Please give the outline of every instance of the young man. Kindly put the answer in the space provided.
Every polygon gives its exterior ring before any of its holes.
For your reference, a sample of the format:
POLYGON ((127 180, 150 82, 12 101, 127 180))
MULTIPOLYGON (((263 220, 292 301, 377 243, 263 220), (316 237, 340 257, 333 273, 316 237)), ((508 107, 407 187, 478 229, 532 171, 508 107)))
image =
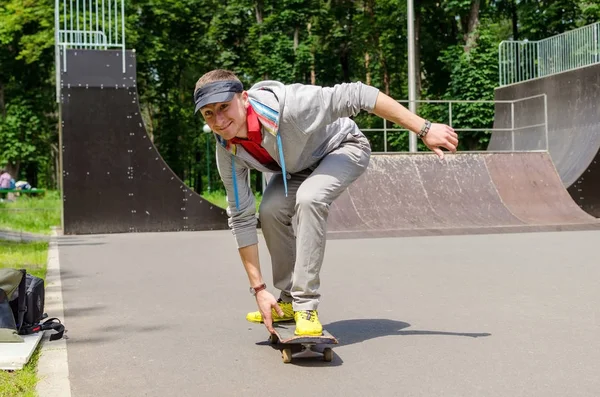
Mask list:
POLYGON ((220 175, 227 191, 229 225, 236 239, 241 259, 249 279, 251 294, 255 296, 259 311, 247 314, 248 321, 261 322, 273 333, 272 322, 295 319, 297 335, 321 335, 322 329, 317 312, 319 301, 319 275, 325 250, 327 217, 331 203, 367 169, 371 152, 369 142, 350 117, 364 110, 396 123, 420 135, 426 146, 443 158, 443 147, 455 153, 458 142, 457 135, 449 126, 429 123, 375 88, 358 82, 325 87, 296 84, 287 85, 274 81, 259 82, 246 91, 234 73, 224 70, 214 70, 199 78, 194 92, 195 112, 199 111, 217 139, 216 157, 220 175), (269 292, 261 274, 258 252, 254 196, 248 183, 247 175, 249 168, 274 174, 265 190, 259 211, 262 230, 272 261, 274 287, 280 290, 279 300, 269 292), (296 234, 292 225, 294 214, 297 222, 296 234))

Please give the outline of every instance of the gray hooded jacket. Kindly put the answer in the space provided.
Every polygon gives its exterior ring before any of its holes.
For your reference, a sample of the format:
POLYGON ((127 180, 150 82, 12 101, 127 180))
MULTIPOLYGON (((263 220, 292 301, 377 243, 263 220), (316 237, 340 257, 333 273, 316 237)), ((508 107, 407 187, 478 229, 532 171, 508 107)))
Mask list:
POLYGON ((304 170, 315 165, 330 152, 339 146, 348 134, 362 135, 356 124, 348 117, 356 115, 363 109, 371 113, 375 105, 379 90, 359 82, 339 84, 332 87, 324 87, 297 84, 287 85, 274 81, 263 81, 251 87, 248 91, 250 104, 256 112, 261 123, 262 141, 261 145, 276 162, 269 168, 259 162, 240 145, 232 144, 215 134, 217 141, 216 154, 218 170, 227 192, 229 225, 235 237, 239 248, 258 243, 256 227, 255 200, 248 182, 248 170, 253 169, 263 172, 288 175, 304 170))

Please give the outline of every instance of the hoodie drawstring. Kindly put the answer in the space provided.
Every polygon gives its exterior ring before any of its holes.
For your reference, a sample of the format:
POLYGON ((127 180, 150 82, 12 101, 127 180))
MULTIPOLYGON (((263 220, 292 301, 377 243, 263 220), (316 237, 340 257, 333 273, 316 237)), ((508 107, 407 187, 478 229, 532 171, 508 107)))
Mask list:
POLYGON ((236 210, 239 211, 239 199, 238 190, 237 177, 235 165, 235 156, 232 156, 232 175, 234 192, 234 196, 235 200, 236 210))
POLYGON ((277 134, 277 142, 279 155, 282 171, 284 186, 285 196, 288 197, 287 179, 287 175, 285 163, 281 138, 281 134, 277 134))

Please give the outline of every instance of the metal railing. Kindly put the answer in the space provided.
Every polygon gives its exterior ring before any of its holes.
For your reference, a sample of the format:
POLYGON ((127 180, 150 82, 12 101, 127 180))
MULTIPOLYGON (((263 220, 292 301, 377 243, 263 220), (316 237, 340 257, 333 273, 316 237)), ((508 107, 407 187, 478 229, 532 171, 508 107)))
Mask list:
MULTIPOLYGON (((446 123, 458 133, 460 138, 460 132, 475 131, 504 132, 511 132, 511 151, 520 151, 515 149, 515 132, 526 130, 538 129, 542 129, 544 135, 545 149, 540 150, 549 151, 548 126, 547 97, 545 93, 514 100, 416 100, 417 103, 438 104, 447 104, 448 108, 448 120, 432 120, 436 122, 446 123), (483 127, 467 128, 456 128, 453 126, 454 122, 453 117, 453 104, 505 104, 510 106, 510 128, 487 128, 483 127), (539 123, 517 126, 515 120, 515 104, 536 99, 543 99, 543 119, 539 123)), ((361 128, 362 132, 383 132, 384 152, 388 152, 388 143, 389 133, 407 132, 409 130, 401 128, 387 128, 387 124, 384 120, 382 128, 361 128)), ((409 101, 397 101, 402 104, 408 104, 409 101)))
POLYGON ((600 62, 600 22, 599 22, 538 41, 502 41, 499 45, 499 85, 503 86, 550 75, 585 66, 591 65, 600 62))
POLYGON ((125 19, 124 0, 55 0, 55 49, 57 102, 60 96, 60 67, 62 63, 63 72, 67 72, 66 49, 87 49, 106 50, 110 48, 122 49, 123 54, 122 59, 123 74, 126 70, 125 47, 125 19), (63 58, 61 64, 61 49, 63 58))

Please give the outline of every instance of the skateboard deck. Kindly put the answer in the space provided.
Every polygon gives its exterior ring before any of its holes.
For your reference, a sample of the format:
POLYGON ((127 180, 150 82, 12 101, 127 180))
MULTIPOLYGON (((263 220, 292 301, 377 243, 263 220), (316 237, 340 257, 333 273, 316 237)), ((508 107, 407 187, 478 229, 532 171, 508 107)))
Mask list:
POLYGON ((326 347, 321 351, 317 350, 317 345, 333 345, 338 344, 338 340, 324 328, 322 335, 318 336, 299 336, 294 334, 295 328, 295 322, 289 323, 274 323, 275 334, 270 335, 269 340, 272 344, 276 344, 281 345, 282 357, 284 363, 288 363, 292 361, 294 350, 300 349, 300 353, 293 357, 313 357, 316 355, 307 355, 302 353, 311 352, 321 356, 325 362, 331 362, 333 358, 333 352, 331 347, 326 347))

